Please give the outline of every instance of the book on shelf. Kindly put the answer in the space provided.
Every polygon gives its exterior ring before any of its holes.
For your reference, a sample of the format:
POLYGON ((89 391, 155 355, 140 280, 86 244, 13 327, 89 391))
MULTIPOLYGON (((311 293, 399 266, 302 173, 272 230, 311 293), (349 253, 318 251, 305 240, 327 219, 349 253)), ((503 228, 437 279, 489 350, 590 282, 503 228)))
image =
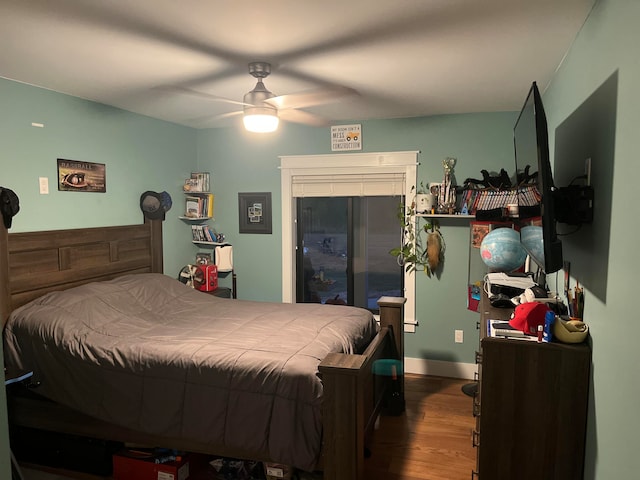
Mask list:
POLYGON ((183 188, 184 192, 208 192, 210 188, 210 174, 207 172, 192 172, 190 178, 186 179, 183 188))
POLYGON ((202 203, 202 199, 197 196, 186 196, 185 199, 185 216, 191 218, 198 218, 202 217, 202 210, 203 212, 202 203))
POLYGON ((196 242, 202 241, 200 235, 200 231, 197 225, 193 225, 191 226, 192 232, 192 240, 196 242))
POLYGON ((503 189, 487 188, 465 188, 458 197, 458 207, 459 211, 466 203, 469 214, 474 214, 479 210, 490 210, 498 208, 505 208, 510 204, 518 204, 524 206, 532 206, 540 204, 541 196, 536 185, 531 184, 503 189))
POLYGON ((191 195, 185 197, 185 217, 194 218, 209 218, 213 217, 214 199, 214 195, 209 193, 201 195, 191 195))
POLYGON ((214 243, 218 243, 217 241, 216 232, 211 229, 208 224, 203 224, 199 225, 192 225, 192 240, 195 242, 214 243))
POLYGON ((487 332, 489 337, 505 337, 517 339, 537 341, 536 337, 528 335, 522 331, 511 326, 507 320, 503 320, 489 319, 487 322, 487 332))
POLYGON ((206 203, 205 208, 205 216, 210 217, 214 217, 214 195, 210 193, 206 195, 205 199, 206 203))
POLYGON ((208 225, 205 224, 201 226, 205 237, 205 241, 213 243, 214 241, 215 243, 215 235, 211 230, 208 225))
POLYGON ((192 191, 204 192, 208 192, 210 187, 210 176, 208 172, 191 172, 191 178, 196 180, 196 186, 195 184, 196 189, 192 191))

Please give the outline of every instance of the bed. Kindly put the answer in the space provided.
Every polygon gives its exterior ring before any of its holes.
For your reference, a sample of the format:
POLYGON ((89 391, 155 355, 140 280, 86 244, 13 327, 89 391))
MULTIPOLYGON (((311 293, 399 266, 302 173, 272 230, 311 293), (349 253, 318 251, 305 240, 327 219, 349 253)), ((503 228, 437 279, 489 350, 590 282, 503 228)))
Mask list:
POLYGON ((384 358, 402 358, 402 325, 403 298, 381 298, 381 328, 359 317, 363 311, 349 307, 326 305, 261 303, 219 298, 193 290, 162 274, 162 222, 149 220, 140 225, 10 234, 4 229, 0 232, 1 309, 3 324, 14 313, 5 331, 5 357, 10 364, 30 363, 42 383, 38 395, 10 397, 9 419, 11 424, 65 433, 221 455, 286 463, 305 470, 322 469, 326 479, 362 479, 366 438, 382 406, 384 383, 372 373, 373 361, 384 358), (62 376, 53 369, 55 363, 72 354, 85 359, 69 376, 62 376), (114 310, 131 310, 142 323, 102 316, 105 310, 114 310), (30 319, 43 313, 48 320, 48 328, 33 327, 30 319), (216 311, 222 323, 208 325, 205 311, 216 311), (336 330, 341 322, 354 331, 348 339, 336 330), (53 354, 49 351, 54 343, 72 347, 53 354), (297 325, 295 318, 311 315, 311 324, 297 325), (48 330, 49 340, 27 340, 48 330), (260 348, 246 351, 244 339, 260 348), (300 340, 314 336, 320 341, 306 344, 300 340), (217 397, 231 400, 213 408, 217 397), (160 339, 163 358, 152 343, 160 339), (157 291, 167 292, 168 297, 157 298, 157 291), (295 341, 288 345, 284 338, 293 336, 295 341), (142 348, 148 342, 153 354, 142 348), (106 299, 117 299, 106 308, 106 299))

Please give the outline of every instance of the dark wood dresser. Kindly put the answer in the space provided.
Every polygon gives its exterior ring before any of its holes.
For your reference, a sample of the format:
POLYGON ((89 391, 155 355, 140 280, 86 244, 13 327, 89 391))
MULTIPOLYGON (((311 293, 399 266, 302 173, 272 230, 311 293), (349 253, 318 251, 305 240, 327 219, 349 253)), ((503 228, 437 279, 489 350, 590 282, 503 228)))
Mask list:
POLYGON ((512 309, 492 308, 485 295, 480 304, 480 349, 477 356, 479 385, 474 401, 474 414, 476 421, 473 442, 477 450, 477 466, 472 478, 484 480, 569 480, 583 478, 584 457, 591 360, 591 351, 588 342, 580 344, 542 343, 513 339, 487 337, 487 319, 509 319, 512 309))

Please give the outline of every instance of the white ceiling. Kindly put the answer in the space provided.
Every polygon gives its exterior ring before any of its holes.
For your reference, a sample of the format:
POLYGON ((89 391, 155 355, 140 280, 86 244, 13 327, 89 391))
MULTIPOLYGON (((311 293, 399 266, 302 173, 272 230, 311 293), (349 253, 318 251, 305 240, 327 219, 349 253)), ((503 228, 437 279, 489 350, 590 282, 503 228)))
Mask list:
POLYGON ((0 0, 0 76, 197 128, 228 125, 239 117, 213 119, 217 115, 238 110, 239 106, 181 92, 175 87, 186 88, 239 101, 256 83, 248 73, 247 63, 255 60, 272 62, 272 73, 264 82, 277 96, 327 86, 346 86, 359 93, 330 104, 304 109, 334 122, 456 113, 519 110, 532 80, 545 88, 585 20, 595 0, 314 0, 0 0))

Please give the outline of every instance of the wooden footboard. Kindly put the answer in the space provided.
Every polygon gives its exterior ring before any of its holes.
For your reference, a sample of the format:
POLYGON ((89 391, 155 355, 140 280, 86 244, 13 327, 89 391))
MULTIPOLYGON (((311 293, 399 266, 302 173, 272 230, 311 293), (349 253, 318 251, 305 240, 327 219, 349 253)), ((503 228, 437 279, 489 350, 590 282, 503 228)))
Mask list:
POLYGON ((376 360, 387 358, 398 359, 403 363, 403 314, 405 298, 383 297, 378 302, 380 309, 380 332, 362 355, 330 354, 323 360, 319 367, 323 383, 323 460, 324 480, 363 480, 365 440, 373 428, 376 419, 381 410, 385 383, 377 380, 373 372, 373 365, 376 360))

